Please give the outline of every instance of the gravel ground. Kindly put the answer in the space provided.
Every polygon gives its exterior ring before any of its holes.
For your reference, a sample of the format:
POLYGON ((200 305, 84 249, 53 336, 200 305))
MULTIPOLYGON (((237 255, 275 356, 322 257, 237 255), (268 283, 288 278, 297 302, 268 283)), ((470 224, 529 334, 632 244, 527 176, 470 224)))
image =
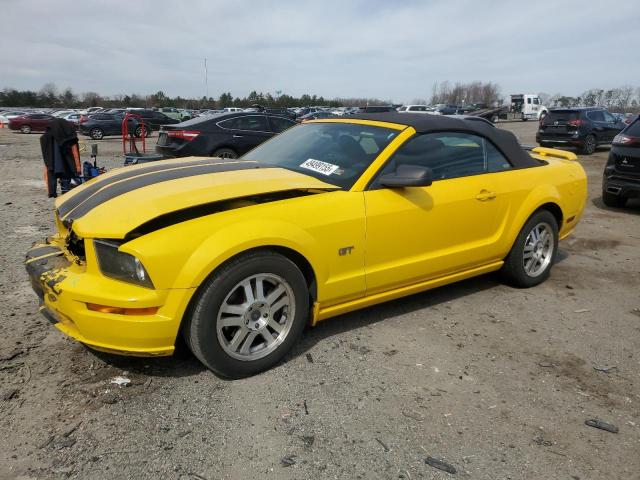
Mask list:
MULTIPOLYGON (((310 330, 284 364, 255 377, 238 381, 221 381, 185 352, 166 359, 132 359, 96 353, 64 337, 40 316, 22 264, 25 250, 53 230, 52 204, 44 189, 37 133, 27 136, 0 129, 0 229, 6 245, 0 253, 0 293, 4 330, 0 343, 0 479, 94 478, 233 479, 379 478, 384 479, 639 479, 640 466, 640 292, 640 201, 621 211, 603 207, 599 190, 607 149, 579 159, 589 174, 590 197, 584 217, 574 236, 562 243, 559 260, 546 284, 525 291, 502 286, 493 276, 485 276, 329 320, 310 330), (599 418, 620 427, 617 434, 584 425, 589 418, 599 418), (427 457, 439 458, 457 469, 453 476, 425 463, 427 457), (126 387, 110 383, 118 375, 132 380, 126 387)), ((111 166, 121 164, 118 139, 100 141, 100 158, 111 166)), ((524 142, 533 144, 536 122, 502 123, 524 142)))

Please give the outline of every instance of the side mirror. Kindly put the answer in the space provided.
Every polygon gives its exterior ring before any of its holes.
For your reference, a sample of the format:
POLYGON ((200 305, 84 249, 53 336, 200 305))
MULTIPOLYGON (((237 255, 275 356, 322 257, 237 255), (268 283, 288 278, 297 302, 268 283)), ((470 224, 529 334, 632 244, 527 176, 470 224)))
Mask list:
POLYGON ((419 187, 424 187, 432 184, 432 173, 431 169, 426 167, 413 165, 400 165, 394 173, 385 175, 380 178, 380 185, 390 188, 419 187))

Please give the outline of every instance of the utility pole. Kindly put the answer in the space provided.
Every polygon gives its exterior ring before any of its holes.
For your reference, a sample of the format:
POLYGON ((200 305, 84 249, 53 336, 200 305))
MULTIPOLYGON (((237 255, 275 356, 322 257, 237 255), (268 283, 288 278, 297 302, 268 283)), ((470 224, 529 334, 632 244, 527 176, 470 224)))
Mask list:
POLYGON ((204 61, 204 66, 205 82, 206 98, 208 101, 209 96, 208 85, 208 78, 207 63, 207 59, 205 56, 204 61))

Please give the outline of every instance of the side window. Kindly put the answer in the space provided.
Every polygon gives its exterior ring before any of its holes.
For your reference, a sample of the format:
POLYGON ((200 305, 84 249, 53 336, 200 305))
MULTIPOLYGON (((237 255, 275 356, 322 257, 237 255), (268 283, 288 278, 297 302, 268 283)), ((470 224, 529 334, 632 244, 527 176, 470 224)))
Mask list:
MULTIPOLYGON (((392 173, 401 165, 415 165, 429 167, 432 171, 434 181, 449 179, 485 173, 499 172, 513 168, 511 164, 493 144, 484 138, 475 135, 455 132, 442 132, 416 136, 400 147, 378 175, 377 178, 388 173, 392 173)), ((377 180, 373 183, 372 188, 377 187, 377 180)))
POLYGON ((539 105, 540 103, 539 98, 535 97, 534 99, 533 97, 533 104, 535 105, 539 105))
POLYGON ((602 111, 591 111, 587 113, 588 118, 593 121, 602 122, 605 120, 604 115, 602 111))
POLYGON ((487 169, 488 173, 493 173, 508 170, 513 168, 511 164, 504 156, 490 141, 483 139, 485 150, 487 169))
POLYGON ((261 115, 252 115, 250 116, 243 116, 234 118, 220 122, 219 126, 227 129, 242 130, 253 131, 270 132, 266 117, 261 115))
POLYGON ((527 104, 531 104, 532 102, 531 103, 531 98, 527 98, 527 104))
POLYGON ((612 123, 616 121, 616 120, 613 115, 606 111, 603 111, 604 120, 607 122, 612 123))
POLYGON ((279 133, 297 124, 296 122, 280 117, 269 117, 269 121, 271 122, 272 132, 279 133))

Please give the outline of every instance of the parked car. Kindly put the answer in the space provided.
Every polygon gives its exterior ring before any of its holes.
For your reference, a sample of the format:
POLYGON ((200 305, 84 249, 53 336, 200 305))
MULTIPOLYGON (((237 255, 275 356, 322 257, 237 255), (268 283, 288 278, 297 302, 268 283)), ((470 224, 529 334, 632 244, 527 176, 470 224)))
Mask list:
POLYGON ((358 111, 358 113, 378 113, 391 112, 395 112, 395 108, 391 105, 387 106, 371 106, 361 107, 358 111))
POLYGON ((436 104, 432 112, 433 114, 444 115, 452 115, 456 114, 459 110, 459 106, 452 104, 436 104))
POLYGON ((177 108, 171 107, 161 107, 156 110, 161 113, 170 118, 177 120, 178 122, 188 120, 193 117, 185 111, 177 108))
MULTIPOLYGON (((79 130, 81 134, 88 136, 95 140, 99 140, 107 136, 122 135, 122 124, 124 117, 124 113, 99 113, 90 115, 79 123, 79 130)), ((144 134, 142 127, 137 120, 130 117, 128 127, 129 131, 134 132, 135 136, 139 138, 144 134)))
POLYGON ((613 140, 607 163, 604 170, 602 189, 602 199, 607 206, 616 207, 622 207, 626 205, 628 198, 640 198, 640 119, 636 118, 634 122, 624 128, 613 140))
POLYGON ((334 117, 333 113, 329 111, 315 111, 299 117, 297 119, 298 122, 302 122, 310 120, 329 118, 334 117))
POLYGON ((587 179, 574 153, 550 150, 541 155, 524 151, 514 135, 482 121, 423 115, 385 113, 299 124, 256 148, 236 162, 205 158, 172 160, 111 171, 55 200, 57 234, 28 251, 25 266, 42 305, 41 311, 59 330, 91 347, 121 354, 160 356, 173 354, 179 336, 205 366, 225 377, 238 378, 258 373, 275 365, 296 345, 307 325, 385 301, 495 271, 515 287, 533 287, 547 280, 558 252, 558 242, 573 233, 587 201, 587 179))
POLYGON ((624 122, 616 118, 603 108, 597 107, 585 107, 583 108, 557 109, 550 109, 545 117, 540 120, 540 124, 536 136, 536 142, 542 146, 558 145, 572 147, 577 147, 586 155, 592 154, 598 145, 607 145, 611 144, 615 136, 626 126, 624 122))
POLYGON ((427 105, 405 105, 407 106, 402 106, 397 109, 398 112, 405 113, 430 113, 429 108, 427 105))
POLYGON ((44 132, 54 118, 52 115, 41 113, 29 113, 9 119, 9 128, 12 130, 17 130, 25 134, 33 132, 44 132))
POLYGON ((181 122, 174 117, 170 117, 159 111, 150 110, 144 109, 146 110, 140 110, 132 111, 133 114, 140 115, 145 126, 150 127, 147 131, 147 136, 153 131, 159 130, 162 125, 166 125, 177 124, 181 122))
POLYGON ((203 156, 214 156, 226 158, 236 158, 244 154, 266 140, 296 124, 293 120, 281 116, 262 113, 240 112, 222 114, 202 117, 173 125, 166 125, 161 127, 156 147, 156 151, 168 157, 203 156))
POLYGON ((82 116, 80 113, 76 112, 72 112, 67 114, 61 116, 61 117, 77 126, 79 125, 80 119, 82 116))

